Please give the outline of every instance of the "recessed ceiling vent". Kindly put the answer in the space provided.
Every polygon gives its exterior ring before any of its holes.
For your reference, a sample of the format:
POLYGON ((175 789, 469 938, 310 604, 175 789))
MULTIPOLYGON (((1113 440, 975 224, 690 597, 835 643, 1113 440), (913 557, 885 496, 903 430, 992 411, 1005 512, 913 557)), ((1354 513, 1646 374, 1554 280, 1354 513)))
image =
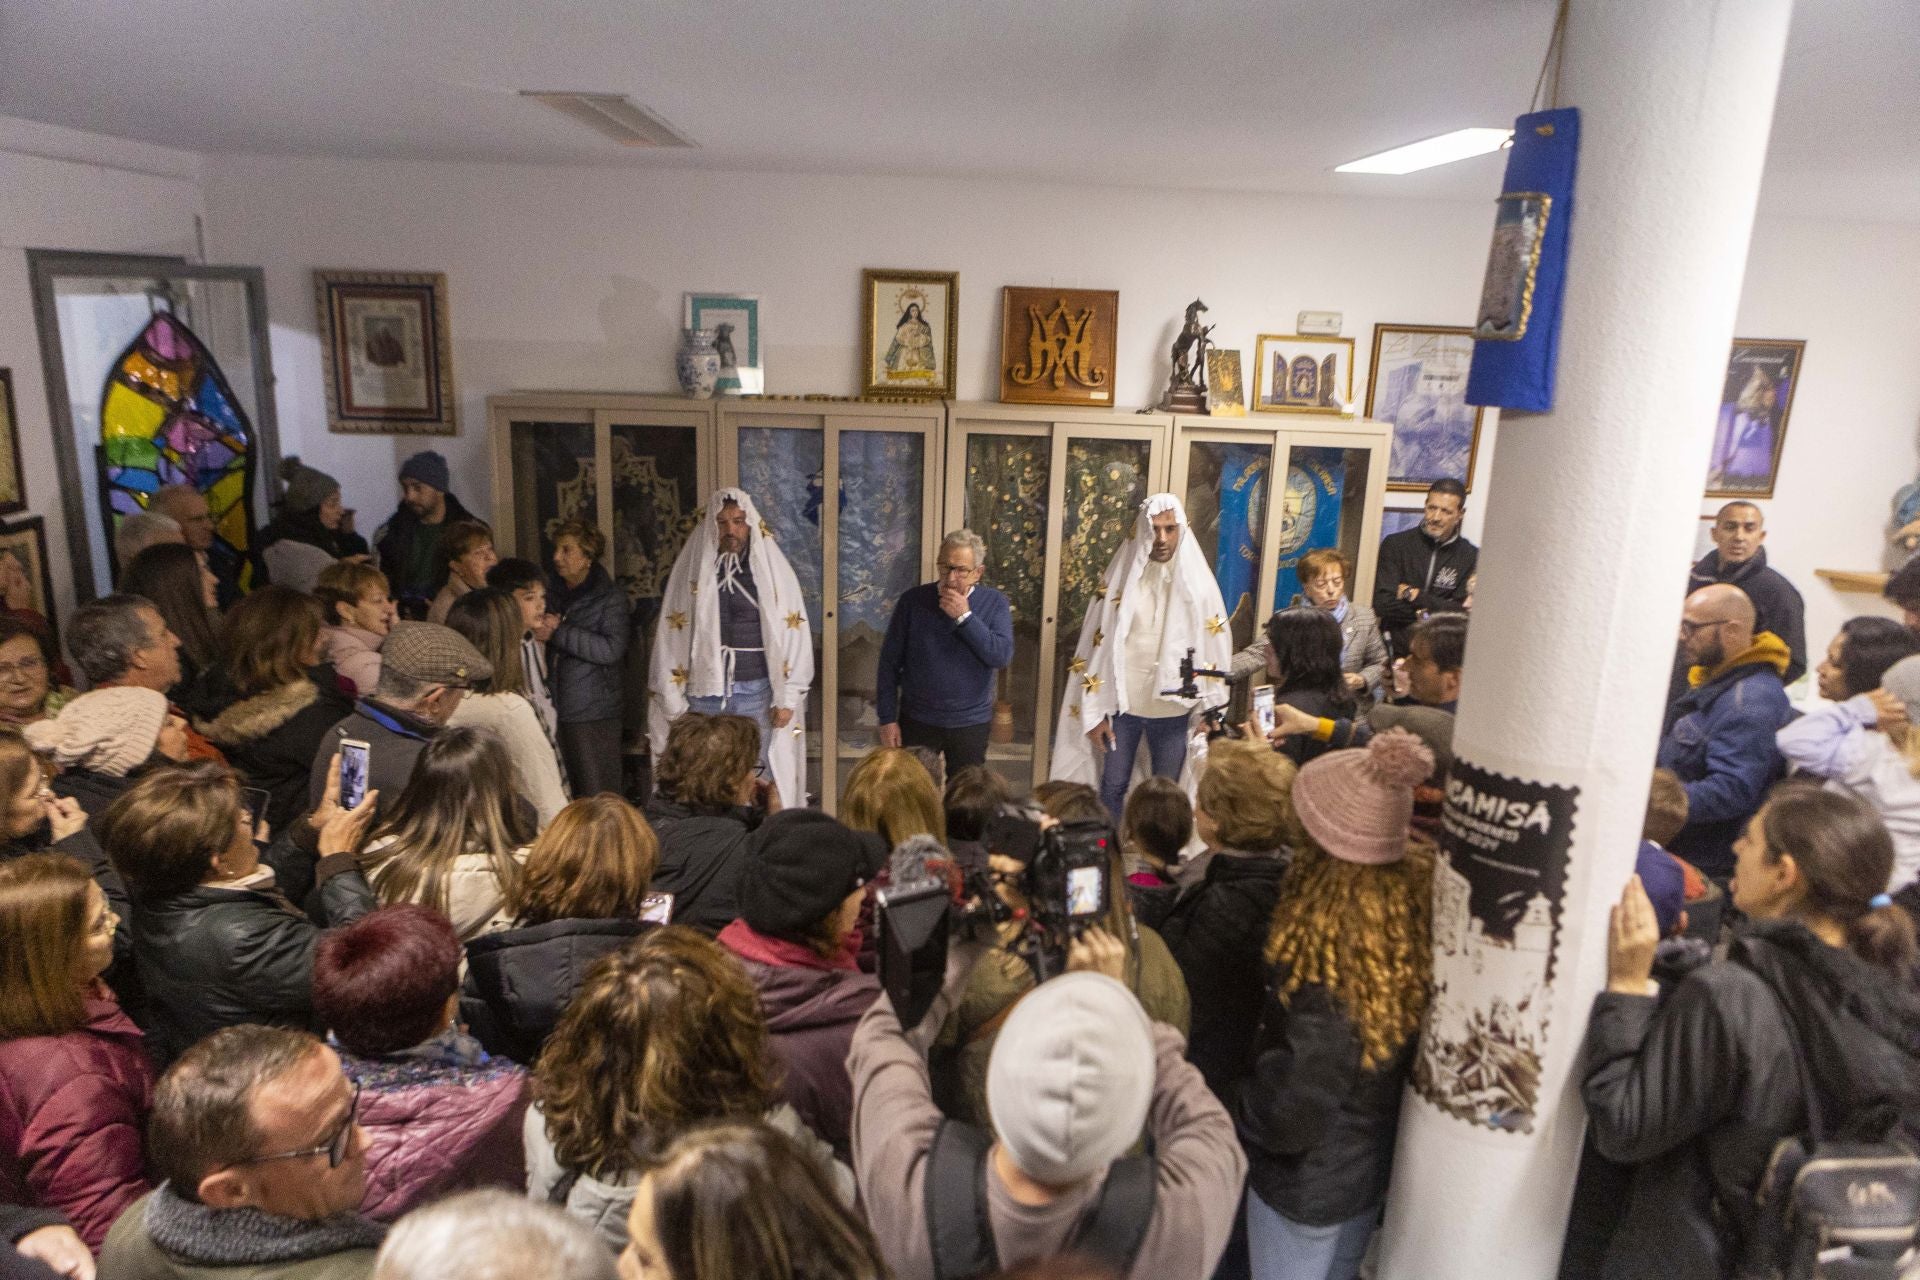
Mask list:
POLYGON ((537 91, 521 91, 521 95, 541 103, 625 146, 651 148, 691 148, 696 145, 654 114, 624 95, 598 93, 537 91))

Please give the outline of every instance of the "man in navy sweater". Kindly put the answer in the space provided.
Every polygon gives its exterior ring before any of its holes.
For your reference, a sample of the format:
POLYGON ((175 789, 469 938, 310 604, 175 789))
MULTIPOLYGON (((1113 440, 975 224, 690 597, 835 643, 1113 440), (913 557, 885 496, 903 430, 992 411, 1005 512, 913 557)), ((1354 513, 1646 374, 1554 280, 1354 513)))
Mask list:
POLYGON ((979 584, 985 550, 983 541, 968 528, 946 534, 939 551, 937 581, 909 590, 898 599, 878 659, 877 700, 880 742, 885 746, 924 746, 943 753, 948 776, 968 765, 984 763, 994 704, 994 675, 1012 660, 1013 642, 1009 601, 1000 591, 979 584))

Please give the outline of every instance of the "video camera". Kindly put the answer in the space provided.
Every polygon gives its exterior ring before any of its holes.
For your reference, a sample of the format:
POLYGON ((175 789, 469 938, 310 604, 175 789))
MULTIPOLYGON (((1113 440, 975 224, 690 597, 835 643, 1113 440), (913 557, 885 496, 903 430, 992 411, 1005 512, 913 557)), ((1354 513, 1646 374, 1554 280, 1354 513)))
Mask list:
MULTIPOLYGON (((1203 676, 1227 680, 1230 673, 1214 669, 1194 667, 1195 648, 1189 647, 1179 665, 1180 684, 1176 688, 1161 691, 1163 696, 1197 700, 1200 693, 1196 678, 1203 676)), ((1237 739, 1241 735, 1239 730, 1227 724, 1225 704, 1202 709, 1202 719, 1209 742, 1224 736, 1237 739)))
POLYGON ((1020 873, 999 876, 980 869, 963 877, 957 894, 951 881, 928 863, 951 857, 932 837, 916 836, 894 850, 889 885, 877 894, 879 980, 904 1028, 911 1030, 924 1017, 944 982, 949 945, 954 937, 984 925, 999 925, 1022 917, 1029 925, 1008 948, 1027 962, 1041 982, 1064 971, 1069 945, 1106 915, 1110 901, 1109 869, 1114 836, 1106 822, 1086 821, 1041 826, 1042 813, 1028 806, 1004 805, 986 822, 982 842, 990 853, 1022 864, 1020 873), (996 880, 1008 883, 1027 905, 1016 911, 996 892, 996 880))

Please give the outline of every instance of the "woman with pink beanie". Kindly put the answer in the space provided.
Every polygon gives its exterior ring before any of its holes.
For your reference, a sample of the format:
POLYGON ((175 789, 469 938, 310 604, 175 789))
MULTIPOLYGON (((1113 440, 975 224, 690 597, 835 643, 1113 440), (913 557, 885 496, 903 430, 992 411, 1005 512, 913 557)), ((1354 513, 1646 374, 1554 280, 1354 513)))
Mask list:
POLYGON ((1330 752, 1302 766, 1292 786, 1292 806, 1308 838, 1281 884, 1265 953, 1272 979, 1256 1039, 1254 1069, 1229 1091, 1230 1104, 1249 1162, 1247 1217, 1252 1273, 1258 1280, 1351 1280, 1357 1273, 1385 1199, 1402 1093, 1431 989, 1431 891, 1435 849, 1410 828, 1415 789, 1433 770, 1433 755, 1417 737, 1397 727, 1378 734, 1367 748, 1330 752))

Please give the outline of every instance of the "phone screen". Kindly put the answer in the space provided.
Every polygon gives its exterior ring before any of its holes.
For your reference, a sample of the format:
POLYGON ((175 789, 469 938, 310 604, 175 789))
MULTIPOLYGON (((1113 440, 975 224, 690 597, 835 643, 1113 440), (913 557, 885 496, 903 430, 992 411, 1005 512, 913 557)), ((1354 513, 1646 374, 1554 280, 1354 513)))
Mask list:
POLYGON ((1067 874, 1067 912, 1070 917, 1082 917, 1100 914, 1105 905, 1103 901, 1103 869, 1097 866, 1089 866, 1070 869, 1067 874))
POLYGON ((1271 685, 1256 687, 1252 692, 1252 709, 1255 726, 1264 734, 1270 735, 1276 725, 1275 704, 1275 692, 1271 685))
POLYGON ((240 792, 248 813, 251 831, 258 832, 260 825, 264 820, 270 796, 266 790, 252 787, 243 787, 240 792))
POLYGON ((351 809, 356 807, 365 799, 369 769, 370 747, 367 742, 355 740, 343 740, 340 749, 340 789, 339 802, 342 808, 351 809))
POLYGON ((665 892, 654 892, 646 895, 643 900, 639 916, 641 920, 664 926, 671 922, 674 894, 665 892))

